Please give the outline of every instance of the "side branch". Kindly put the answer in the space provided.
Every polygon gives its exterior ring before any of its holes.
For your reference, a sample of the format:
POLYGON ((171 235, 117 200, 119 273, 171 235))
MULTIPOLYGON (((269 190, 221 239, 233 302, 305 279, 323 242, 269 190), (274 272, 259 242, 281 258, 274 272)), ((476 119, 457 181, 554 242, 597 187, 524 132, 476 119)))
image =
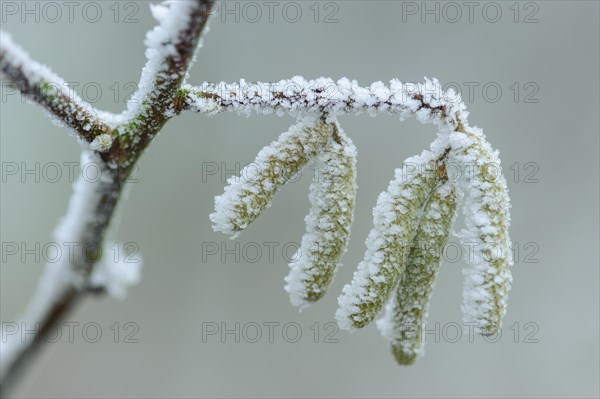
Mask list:
POLYGON ((8 33, 0 30, 0 69, 3 75, 28 99, 42 106, 59 120, 67 126, 75 130, 78 136, 87 142, 91 142, 98 136, 102 134, 108 134, 112 131, 109 126, 102 121, 93 107, 82 99, 68 86, 66 82, 55 74, 47 67, 35 61, 20 47, 14 43, 8 33))
POLYGON ((404 83, 393 79, 388 86, 380 82, 376 82, 367 87, 361 87, 356 81, 345 78, 335 81, 325 78, 306 80, 300 76, 274 83, 253 83, 242 81, 234 83, 205 83, 200 86, 183 85, 175 104, 176 113, 185 110, 213 114, 225 111, 234 111, 240 114, 249 115, 254 112, 260 114, 326 114, 331 116, 366 113, 371 116, 379 114, 398 114, 402 119, 414 115, 420 122, 441 124, 456 131, 466 120, 468 115, 466 108, 459 95, 452 90, 444 91, 438 81, 426 79, 424 83, 404 83))

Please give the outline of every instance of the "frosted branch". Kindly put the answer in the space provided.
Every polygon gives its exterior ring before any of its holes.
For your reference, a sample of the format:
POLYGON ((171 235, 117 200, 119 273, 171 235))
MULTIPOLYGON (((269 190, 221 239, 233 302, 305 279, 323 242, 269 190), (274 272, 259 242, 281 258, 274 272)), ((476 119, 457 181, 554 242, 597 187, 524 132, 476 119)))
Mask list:
MULTIPOLYGON (((89 148, 83 151, 82 165, 91 157, 102 169, 102 179, 92 183, 81 179, 76 183, 67 215, 60 224, 56 234, 59 242, 75 242, 86 248, 101 247, 125 184, 125 179, 153 137, 173 114, 171 109, 176 94, 185 77, 214 1, 193 0, 189 1, 169 1, 153 7, 153 14, 161 23, 146 36, 148 62, 142 74, 140 89, 128 106, 128 110, 119 115, 96 111, 73 93, 68 91, 65 83, 47 68, 35 62, 3 32, 1 37, 0 62, 2 73, 30 99, 41 104, 62 122, 77 131, 79 137, 90 143, 89 148)), ((114 296, 123 297, 126 287, 139 281, 139 265, 127 268, 118 260, 111 263, 104 258, 96 270, 97 258, 92 256, 80 256, 73 260, 48 265, 22 321, 29 326, 37 326, 35 335, 26 340, 12 339, 2 344, 1 371, 0 378, 3 392, 44 341, 40 338, 52 324, 60 321, 88 292, 107 292, 114 296)))
MULTIPOLYGON (((95 249, 100 247, 121 191, 121 183, 106 166, 102 171, 102 178, 97 181, 91 181, 82 176, 74 183, 73 194, 70 200, 66 216, 62 219, 54 233, 55 242, 63 244, 78 244, 80 248, 91 249, 90 253, 83 251, 74 251, 73 258, 65 256, 60 258, 59 262, 47 264, 38 284, 38 287, 21 320, 29 328, 36 327, 36 334, 28 335, 27 339, 21 339, 20 335, 10 335, 2 345, 2 355, 0 359, 0 379, 4 388, 5 381, 10 379, 37 349, 48 328, 70 310, 82 298, 89 287, 88 279, 98 258, 95 249)), ((82 153, 81 165, 97 164, 102 165, 100 157, 92 152, 87 150, 82 153)), ((69 249, 65 247, 61 253, 69 253, 69 249)))
POLYGON ((100 119, 96 110, 89 104, 80 98, 73 89, 69 87, 65 81, 54 73, 47 67, 35 61, 20 47, 14 43, 10 35, 4 31, 0 31, 0 67, 3 76, 19 90, 23 96, 45 108, 56 120, 74 130, 79 137, 89 143, 93 141, 97 136, 110 133, 111 129, 100 119))
POLYGON ((404 83, 393 79, 387 86, 380 82, 373 83, 368 87, 362 87, 356 81, 345 78, 335 81, 325 78, 306 80, 300 76, 274 83, 249 83, 242 80, 237 83, 205 83, 199 87, 184 85, 180 93, 178 112, 186 109, 198 112, 212 114, 228 111, 236 112, 242 115, 275 113, 281 115, 315 114, 320 115, 327 114, 333 116, 367 114, 373 116, 380 114, 392 114, 399 115, 401 119, 413 115, 422 123, 434 123, 455 129, 461 121, 465 124, 468 114, 459 95, 452 90, 444 91, 437 79, 426 79, 424 83, 404 83))
POLYGON ((147 33, 145 40, 147 62, 143 69, 137 91, 128 103, 128 109, 119 118, 121 122, 132 121, 131 130, 143 133, 150 136, 154 135, 173 114, 173 106, 176 94, 184 80, 192 63, 195 51, 199 46, 201 34, 206 26, 214 0, 186 0, 184 1, 169 1, 156 5, 151 5, 152 14, 159 23, 155 28, 147 33))

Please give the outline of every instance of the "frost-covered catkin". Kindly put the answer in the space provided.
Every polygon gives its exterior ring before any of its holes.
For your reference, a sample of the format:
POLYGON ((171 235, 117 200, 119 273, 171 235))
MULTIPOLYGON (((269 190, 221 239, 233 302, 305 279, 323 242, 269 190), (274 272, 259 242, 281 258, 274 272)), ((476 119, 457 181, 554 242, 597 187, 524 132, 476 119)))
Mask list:
POLYGON ((395 293, 386 305, 383 317, 377 321, 377 325, 383 335, 390 341, 393 354, 399 364, 408 365, 414 363, 417 358, 423 354, 424 343, 422 337, 424 323, 427 317, 431 294, 439 269, 442 251, 447 242, 456 209, 456 193, 454 187, 449 183, 441 182, 430 197, 421 217, 416 235, 411 249, 407 266, 401 276, 395 293))
POLYGON ((469 254, 468 264, 464 271, 465 277, 463 295, 463 316, 465 323, 473 323, 475 330, 483 334, 494 335, 501 326, 501 322, 506 311, 507 299, 512 279, 510 269, 513 263, 508 230, 510 222, 508 192, 505 179, 501 172, 498 153, 491 148, 480 129, 470 128, 464 132, 456 132, 450 135, 449 140, 452 150, 448 156, 465 172, 457 182, 465 196, 463 211, 465 218, 465 228, 461 233, 461 240, 472 249, 469 254))
POLYGON ((339 308, 336 313, 337 324, 343 329, 361 328, 372 321, 385 303, 397 281, 400 272, 404 269, 413 240, 420 212, 436 181, 436 175, 423 166, 430 165, 435 161, 435 155, 428 150, 419 155, 406 160, 402 168, 396 169, 395 178, 389 184, 387 191, 381 193, 373 211, 374 226, 367 239, 367 250, 363 261, 359 264, 351 282, 345 286, 338 300, 339 308))
POLYGON ((348 137, 336 123, 334 131, 326 146, 317 158, 318 164, 314 179, 310 187, 309 199, 312 207, 305 219, 306 231, 302 239, 301 246, 290 264, 290 272, 286 279, 285 289, 290 295, 291 302, 294 306, 305 307, 321 298, 326 292, 338 267, 340 259, 346 250, 352 224, 356 192, 356 148, 348 137))
POLYGON ((324 147, 332 133, 334 125, 327 123, 322 120, 308 117, 299 120, 297 124, 293 125, 288 132, 281 134, 279 138, 261 150, 254 161, 243 169, 240 176, 234 176, 228 179, 229 184, 222 195, 215 198, 215 210, 210 216, 214 230, 230 235, 234 238, 260 215, 269 206, 274 195, 286 182, 300 171, 302 167, 324 147))

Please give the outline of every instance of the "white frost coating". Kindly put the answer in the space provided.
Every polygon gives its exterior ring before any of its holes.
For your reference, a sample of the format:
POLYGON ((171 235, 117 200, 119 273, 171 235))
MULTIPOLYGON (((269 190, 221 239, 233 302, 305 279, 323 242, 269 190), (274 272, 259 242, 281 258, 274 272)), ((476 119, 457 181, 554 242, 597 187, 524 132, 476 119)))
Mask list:
MULTIPOLYGON (((80 176, 74 184, 74 192, 70 200, 66 216, 62 219, 54 233, 55 242, 61 246, 62 255, 56 263, 47 263, 34 294, 20 322, 29 329, 34 329, 36 323, 40 322, 52 306, 69 287, 83 284, 81 275, 73 270, 69 255, 74 249, 82 251, 81 239, 83 231, 85 225, 93 221, 94 215, 93 209, 100 197, 99 186, 111 180, 113 176, 106 172, 100 181, 80 176)), ((0 379, 22 350, 28 347, 33 337, 31 333, 22 339, 21 334, 6 335, 6 342, 1 342, 0 363, 0 379)), ((93 153, 89 151, 83 151, 81 158, 82 167, 93 162, 100 165, 100 159, 93 153)))
POLYGON ((142 258, 138 254, 126 255, 124 248, 120 247, 119 251, 113 251, 105 250, 102 258, 95 266, 90 278, 90 283, 93 287, 104 288, 112 296, 117 299, 124 300, 127 295, 127 288, 138 284, 141 278, 142 258))
MULTIPOLYGON (((143 68, 137 90, 128 101, 127 110, 118 116, 118 121, 123 122, 129 120, 142 111, 143 102, 151 92, 156 89, 155 82, 156 76, 166 69, 166 61, 168 57, 178 55, 176 45, 180 40, 179 35, 189 24, 191 12, 198 6, 198 1, 179 0, 163 1, 157 5, 150 5, 153 16, 159 24, 146 34, 145 41, 147 62, 143 68)), ((188 72, 183 70, 183 74, 188 72)))
POLYGON ((357 151, 355 145, 337 124, 338 143, 334 138, 330 138, 325 148, 317 157, 317 171, 309 190, 310 211, 305 218, 306 232, 302 238, 301 245, 289 264, 290 272, 286 278, 285 290, 289 293, 291 303, 301 309, 305 308, 324 294, 335 273, 340 266, 339 260, 346 251, 352 223, 356 190, 356 161, 357 151))
MULTIPOLYGON (((3 30, 0 30, 0 46, 2 49, 2 63, 9 63, 21 69, 30 82, 38 82, 43 81, 55 84, 59 88, 67 87, 66 82, 51 71, 48 67, 33 60, 27 52, 13 42, 11 35, 3 30)), ((65 90, 64 94, 68 94, 65 90)))
POLYGON ((90 151, 83 151, 80 162, 81 168, 88 168, 94 170, 94 176, 81 175, 74 184, 74 192, 70 200, 67 214, 61 221, 57 227, 54 234, 58 242, 80 242, 83 231, 88 223, 93 221, 97 199, 101 196, 100 185, 112 183, 114 176, 108 169, 102 169, 102 173, 99 177, 95 175, 96 171, 104 164, 97 154, 90 151))
MULTIPOLYGON (((387 300, 406 260, 411 246, 418 215, 423 201, 434 181, 434 174, 429 172, 423 165, 432 165, 440 154, 425 150, 421 155, 411 157, 406 160, 402 168, 396 169, 394 178, 390 183, 386 191, 381 193, 373 210, 373 227, 366 241, 367 249, 364 258, 354 273, 351 283, 345 285, 338 299, 339 307, 335 315, 338 324, 341 329, 351 330, 369 323, 376 315, 387 300)), ((432 144, 432 148, 440 148, 438 140, 432 144)))
POLYGON ((463 271, 465 276, 463 296, 463 318, 466 323, 475 323, 477 332, 492 334, 500 328, 502 319, 506 311, 507 299, 512 279, 510 271, 513 262, 508 231, 510 220, 509 210, 510 206, 506 181, 500 170, 500 161, 497 151, 493 150, 479 128, 466 128, 464 132, 455 132, 449 135, 449 142, 452 147, 449 157, 450 161, 459 166, 461 171, 472 171, 464 174, 456 183, 464 194, 463 212, 465 217, 465 227, 460 234, 461 240, 473 248, 467 267, 463 271))
POLYGON ((108 134, 101 134, 97 136, 96 136, 89 146, 91 150, 100 152, 104 152, 108 151, 111 147, 113 143, 113 138, 108 134))
POLYGON ((189 91, 186 102, 189 109, 198 112, 214 114, 224 111, 232 111, 244 115, 249 115, 253 112, 260 114, 276 113, 277 115, 307 113, 339 115, 368 113, 371 117, 380 114, 399 114, 401 119, 413 115, 422 123, 433 123, 455 127, 458 119, 465 122, 468 114, 459 94, 452 90, 444 91, 438 80, 425 78, 425 83, 403 83, 395 79, 390 81, 388 87, 381 82, 372 83, 369 87, 361 87, 356 81, 345 78, 334 81, 328 78, 309 80, 297 76, 290 79, 272 83, 240 81, 235 83, 222 82, 217 84, 206 83, 201 86, 184 85, 183 89, 189 91))

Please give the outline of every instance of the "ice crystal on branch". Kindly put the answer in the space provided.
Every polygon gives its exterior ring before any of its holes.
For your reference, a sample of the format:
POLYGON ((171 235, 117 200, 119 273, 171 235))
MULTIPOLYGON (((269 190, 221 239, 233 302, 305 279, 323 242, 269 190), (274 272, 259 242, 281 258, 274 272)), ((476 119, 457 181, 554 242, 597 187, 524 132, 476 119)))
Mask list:
POLYGON ((305 114, 337 116, 366 114, 373 116, 380 114, 390 114, 397 115, 402 119, 413 116, 423 123, 434 123, 455 128, 459 120, 465 121, 468 114, 460 96, 452 90, 444 91, 437 79, 427 79, 422 83, 403 83, 396 79, 391 80, 387 86, 381 82, 375 82, 367 87, 360 86, 357 81, 343 78, 336 81, 326 78, 307 80, 300 76, 274 83, 260 82, 247 82, 243 79, 234 83, 205 83, 200 86, 184 85, 180 92, 181 98, 179 112, 186 109, 211 115, 225 111, 231 111, 247 116, 253 113, 261 114, 294 115, 305 114))
POLYGON ((105 254, 99 262, 90 277, 90 285, 96 289, 105 289, 112 297, 122 300, 126 298, 127 294, 127 288, 138 284, 141 278, 142 258, 137 254, 127 255, 124 246, 120 243, 116 243, 112 246, 120 246, 114 251, 104 250, 105 254))

